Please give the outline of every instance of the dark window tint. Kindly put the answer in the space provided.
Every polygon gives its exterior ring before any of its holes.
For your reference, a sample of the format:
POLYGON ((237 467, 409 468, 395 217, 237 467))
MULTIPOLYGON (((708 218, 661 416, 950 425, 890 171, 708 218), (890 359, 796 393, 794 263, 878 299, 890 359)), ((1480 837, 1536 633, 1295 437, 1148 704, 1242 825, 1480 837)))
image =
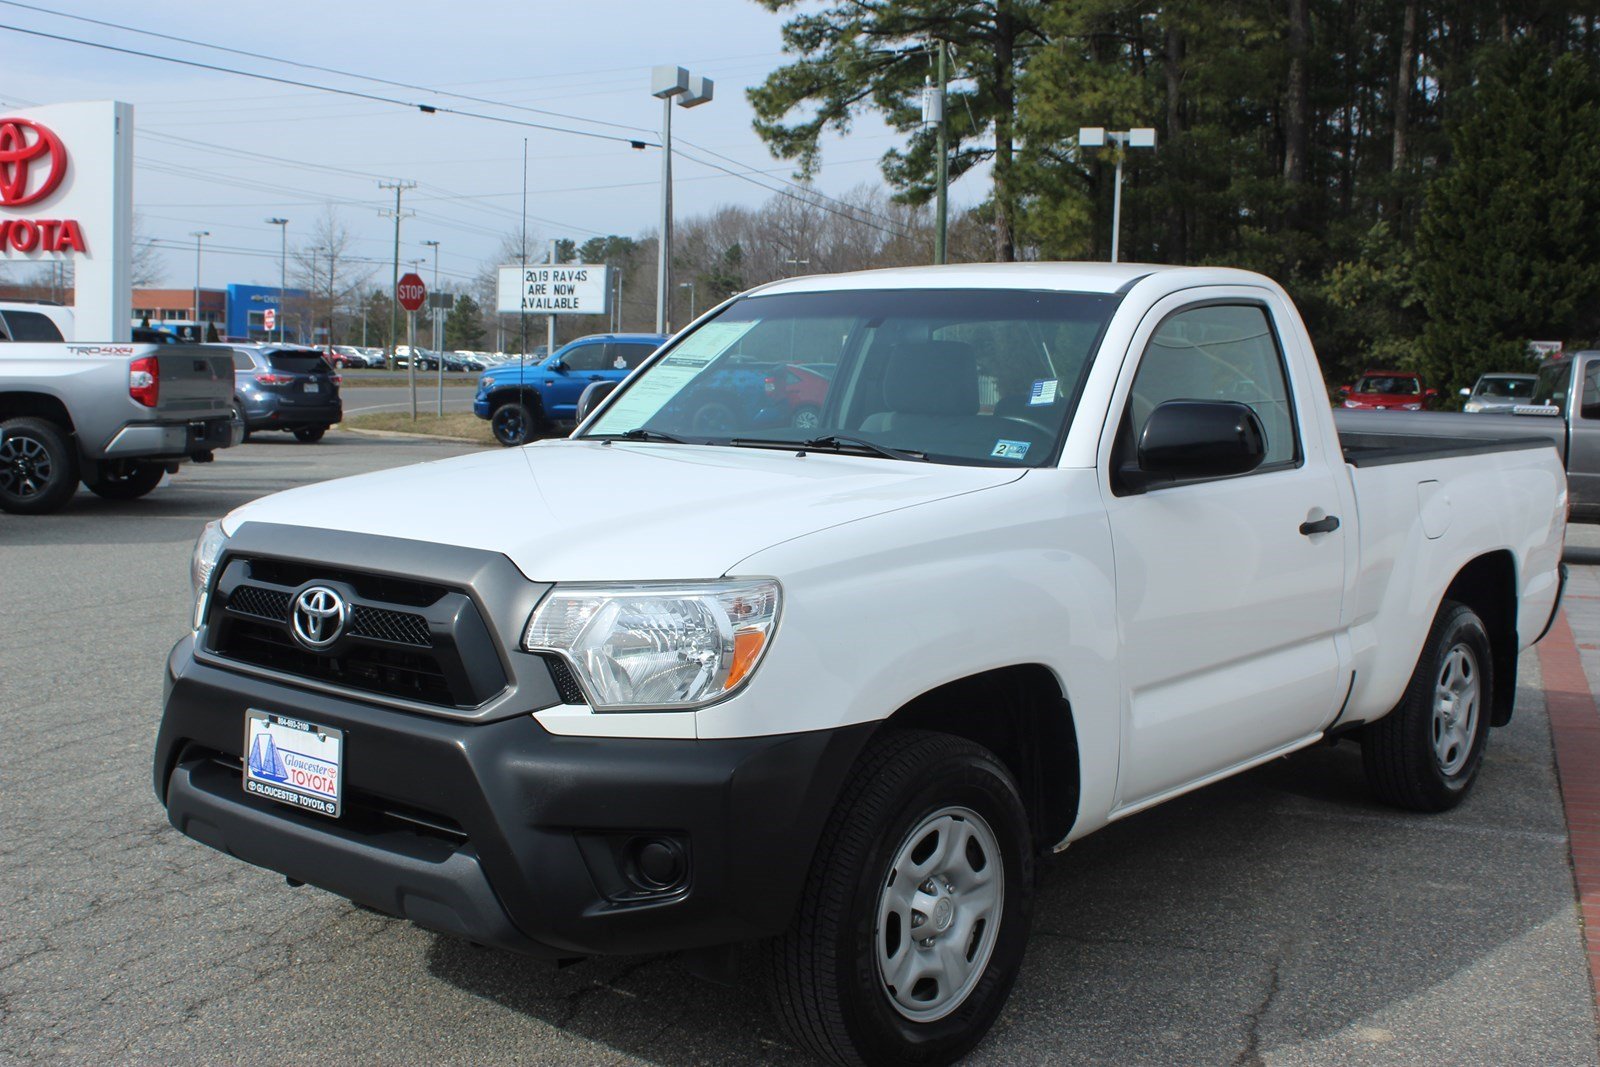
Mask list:
POLYGON ((250 371, 254 369, 254 363, 250 356, 246 353, 236 351, 233 356, 233 362, 236 370, 250 371))
POLYGON ((329 366, 319 353, 283 350, 271 350, 266 353, 268 364, 274 369, 294 373, 314 373, 327 371, 329 366))
POLYGON ((1481 380, 1478 391, 1480 396, 1510 399, 1528 399, 1532 394, 1534 378, 1486 378, 1481 380))
POLYGON ((654 347, 646 344, 614 343, 607 346, 609 357, 606 362, 606 366, 611 369, 632 369, 638 366, 654 351, 654 347))
POLYGON ((3 315, 11 339, 18 342, 62 342, 64 338, 52 320, 47 316, 36 312, 22 311, 8 311, 3 315))
POLYGON ((1568 360, 1546 364, 1540 371, 1530 403, 1534 405, 1554 407, 1565 414, 1568 390, 1572 372, 1572 362, 1568 360))
POLYGON ((609 350, 612 346, 601 343, 574 346, 560 357, 569 370, 580 371, 590 371, 610 368, 609 350))

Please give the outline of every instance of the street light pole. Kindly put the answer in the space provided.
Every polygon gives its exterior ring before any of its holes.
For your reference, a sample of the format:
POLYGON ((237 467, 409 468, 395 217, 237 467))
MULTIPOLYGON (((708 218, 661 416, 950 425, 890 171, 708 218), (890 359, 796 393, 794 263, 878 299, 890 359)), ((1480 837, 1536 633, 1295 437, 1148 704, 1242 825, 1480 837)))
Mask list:
POLYGON ((670 329, 670 316, 672 219, 671 118, 673 101, 676 96, 681 107, 690 108, 710 102, 714 94, 714 84, 712 79, 690 74, 685 68, 669 64, 653 67, 651 92, 663 102, 661 192, 656 313, 656 332, 663 335, 670 329))
POLYGON ((284 325, 286 294, 286 229, 289 219, 275 217, 264 220, 269 224, 278 226, 280 230, 280 291, 277 312, 278 340, 281 345, 284 339, 284 325))
POLYGON ((1096 127, 1087 127, 1079 129, 1078 142, 1080 148, 1103 147, 1109 142, 1114 146, 1115 158, 1115 174, 1111 252, 1111 263, 1119 263, 1120 237, 1120 213, 1123 163, 1127 148, 1145 148, 1154 149, 1156 145, 1156 131, 1152 128, 1136 128, 1125 131, 1111 131, 1096 127))
POLYGON ((437 415, 442 418, 444 393, 443 377, 444 371, 444 355, 440 337, 440 326, 441 310, 438 304, 439 284, 439 258, 440 242, 436 240, 426 240, 421 243, 433 249, 434 261, 433 287, 429 295, 429 300, 432 305, 432 340, 438 362, 437 389, 437 415))
POLYGON ((210 235, 209 231, 194 231, 190 233, 196 240, 196 263, 194 297, 194 307, 196 342, 203 342, 204 338, 201 328, 201 269, 202 241, 204 237, 210 235))

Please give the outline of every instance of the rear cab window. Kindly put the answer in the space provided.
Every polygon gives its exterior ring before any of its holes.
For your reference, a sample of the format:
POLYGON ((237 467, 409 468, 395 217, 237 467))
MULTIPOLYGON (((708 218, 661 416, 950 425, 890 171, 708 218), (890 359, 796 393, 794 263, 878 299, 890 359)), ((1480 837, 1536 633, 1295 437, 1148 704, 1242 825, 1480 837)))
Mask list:
POLYGON ((18 342, 61 342, 65 339, 54 322, 46 315, 35 311, 6 311, 0 317, 0 336, 7 336, 11 340, 18 342))

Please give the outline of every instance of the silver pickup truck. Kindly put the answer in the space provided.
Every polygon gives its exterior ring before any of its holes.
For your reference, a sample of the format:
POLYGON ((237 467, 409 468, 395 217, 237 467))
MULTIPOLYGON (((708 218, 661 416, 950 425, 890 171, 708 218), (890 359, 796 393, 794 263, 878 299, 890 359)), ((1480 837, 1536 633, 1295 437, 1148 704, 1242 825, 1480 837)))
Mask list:
POLYGON ((0 511, 37 515, 58 510, 70 500, 80 482, 102 498, 126 500, 144 496, 183 461, 209 462, 215 450, 239 443, 243 428, 232 419, 233 370, 231 350, 221 346, 102 343, 7 343, 0 344, 0 511))
POLYGON ((1540 368, 1532 397, 1509 414, 1480 414, 1386 411, 1337 411, 1334 418, 1341 432, 1392 433, 1461 438, 1501 440, 1542 436, 1552 441, 1566 468, 1571 522, 1600 523, 1600 350, 1584 350, 1563 358, 1548 361, 1540 368))

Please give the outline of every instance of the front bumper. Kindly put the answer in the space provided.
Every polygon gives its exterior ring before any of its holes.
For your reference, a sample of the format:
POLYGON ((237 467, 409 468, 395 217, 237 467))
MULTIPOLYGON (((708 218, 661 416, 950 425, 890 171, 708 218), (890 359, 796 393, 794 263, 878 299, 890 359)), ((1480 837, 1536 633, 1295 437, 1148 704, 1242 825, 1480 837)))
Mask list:
POLYGON ((488 396, 480 394, 475 396, 473 404, 473 413, 478 417, 482 419, 489 419, 492 414, 492 408, 488 396))
POLYGON ((375 707, 197 663, 186 637, 168 659, 165 710, 154 759, 154 787, 176 829, 220 851, 433 929, 543 958, 646 953, 715 946, 775 935, 789 922, 825 820, 872 726, 791 735, 711 741, 555 737, 525 714, 489 723, 450 721, 375 707), (332 821, 243 793, 239 764, 247 708, 288 713, 346 733, 345 816, 332 821), (667 891, 643 892, 630 877, 630 851, 642 839, 677 842, 687 873, 667 891))
POLYGON ((105 446, 104 458, 133 460, 176 461, 236 445, 242 440, 242 434, 229 414, 200 420, 166 423, 137 423, 123 426, 105 446))

